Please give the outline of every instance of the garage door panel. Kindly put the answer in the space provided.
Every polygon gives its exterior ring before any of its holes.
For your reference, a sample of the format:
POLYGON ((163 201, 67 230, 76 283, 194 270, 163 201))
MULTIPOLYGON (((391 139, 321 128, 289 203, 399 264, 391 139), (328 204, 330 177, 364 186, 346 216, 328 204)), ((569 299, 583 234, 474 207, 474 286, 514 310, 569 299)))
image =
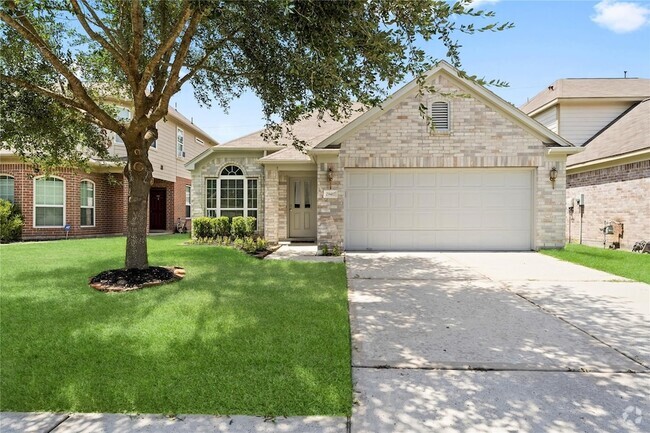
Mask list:
POLYGON ((389 173, 370 173, 370 186, 374 188, 383 188, 390 187, 391 181, 391 177, 389 173))
POLYGON ((415 173, 411 172, 402 173, 398 172, 393 172, 391 180, 391 187, 403 188, 414 187, 414 179, 415 173))
POLYGON ((346 185, 350 188, 363 188, 368 187, 368 174, 364 173, 350 173, 347 177, 346 185))
POLYGON ((348 214, 348 219, 347 223, 349 228, 352 230, 364 230, 369 228, 369 224, 368 217, 369 211, 365 210, 358 210, 354 209, 356 210, 351 210, 348 214))
POLYGON ((459 207, 459 192, 456 190, 442 190, 437 193, 436 198, 436 208, 441 209, 448 209, 452 208, 455 209, 459 207))
POLYGON ((377 192, 373 191, 369 193, 370 200, 368 206, 371 209, 391 209, 391 192, 377 192))
POLYGON ((367 228, 372 230, 376 230, 391 229, 391 214, 385 213, 372 212, 369 216, 370 222, 367 228))
POLYGON ((346 169, 346 185, 348 191, 345 210, 346 248, 353 250, 529 250, 531 246, 532 218, 532 200, 533 170, 515 169, 346 169))
POLYGON ((436 208, 436 193, 432 191, 415 191, 415 206, 419 209, 427 209, 436 208))
POLYGON ((414 222, 414 217, 415 215, 411 212, 395 212, 390 214, 391 220, 391 229, 396 229, 398 230, 403 229, 407 230, 413 228, 414 222))
POLYGON ((349 194, 349 207, 352 211, 352 209, 366 209, 369 207, 368 200, 368 192, 364 191, 351 191, 347 194, 349 194))

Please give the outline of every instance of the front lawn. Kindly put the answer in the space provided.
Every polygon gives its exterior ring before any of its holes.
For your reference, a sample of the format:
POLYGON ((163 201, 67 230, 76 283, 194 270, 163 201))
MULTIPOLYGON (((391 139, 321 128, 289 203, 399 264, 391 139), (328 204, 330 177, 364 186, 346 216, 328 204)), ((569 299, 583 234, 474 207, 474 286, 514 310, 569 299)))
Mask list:
POLYGON ((568 244, 563 250, 543 250, 542 253, 563 260, 582 265, 641 282, 650 283, 650 254, 642 254, 619 250, 613 250, 586 246, 575 244, 568 244))
POLYGON ((188 275, 180 282, 131 292, 108 294, 95 291, 88 286, 88 278, 104 270, 122 267, 125 238, 109 238, 6 245, 0 246, 0 411, 43 411, 234 414, 271 415, 349 415, 351 410, 351 383, 349 333, 345 269, 343 264, 263 261, 223 247, 182 245, 186 236, 156 236, 149 239, 150 264, 185 266, 188 275))

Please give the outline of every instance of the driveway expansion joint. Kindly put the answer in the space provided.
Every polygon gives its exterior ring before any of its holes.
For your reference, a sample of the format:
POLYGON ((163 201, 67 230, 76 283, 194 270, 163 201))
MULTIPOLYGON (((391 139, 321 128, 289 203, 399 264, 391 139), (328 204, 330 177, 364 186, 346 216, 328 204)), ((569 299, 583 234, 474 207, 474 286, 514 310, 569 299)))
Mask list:
POLYGON ((518 293, 511 289, 508 285, 504 283, 505 288, 524 300, 530 303, 543 311, 543 312, 552 316, 585 334, 591 338, 606 346, 642 367, 646 371, 650 371, 650 366, 646 365, 642 362, 629 355, 616 347, 611 345, 584 329, 547 309, 520 293, 518 293))
POLYGON ((55 432, 55 430, 69 419, 71 415, 69 414, 66 415, 66 416, 50 429, 46 432, 44 433, 50 433, 55 432))

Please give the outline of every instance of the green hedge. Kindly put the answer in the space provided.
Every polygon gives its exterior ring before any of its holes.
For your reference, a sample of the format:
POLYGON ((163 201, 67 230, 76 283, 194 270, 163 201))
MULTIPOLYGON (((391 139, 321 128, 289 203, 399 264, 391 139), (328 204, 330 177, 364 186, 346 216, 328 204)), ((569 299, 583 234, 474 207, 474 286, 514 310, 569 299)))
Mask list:
POLYGON ((230 237, 236 239, 241 239, 253 236, 256 225, 256 218, 252 217, 233 217, 232 220, 224 216, 219 218, 203 217, 194 218, 192 222, 193 230, 193 235, 196 239, 204 241, 210 241, 217 238, 230 237))

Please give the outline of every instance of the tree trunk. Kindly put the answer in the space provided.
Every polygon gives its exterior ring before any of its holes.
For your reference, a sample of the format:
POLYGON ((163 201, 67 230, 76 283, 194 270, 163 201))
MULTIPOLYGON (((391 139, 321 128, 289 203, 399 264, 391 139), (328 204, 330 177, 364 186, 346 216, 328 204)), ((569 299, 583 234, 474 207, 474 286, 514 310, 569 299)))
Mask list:
POLYGON ((124 144, 127 149, 128 161, 124 173, 128 181, 129 194, 128 199, 127 228, 127 234, 125 267, 143 269, 148 267, 147 238, 148 202, 150 189, 153 182, 153 167, 149 160, 144 138, 144 134, 133 137, 124 137, 124 144))

